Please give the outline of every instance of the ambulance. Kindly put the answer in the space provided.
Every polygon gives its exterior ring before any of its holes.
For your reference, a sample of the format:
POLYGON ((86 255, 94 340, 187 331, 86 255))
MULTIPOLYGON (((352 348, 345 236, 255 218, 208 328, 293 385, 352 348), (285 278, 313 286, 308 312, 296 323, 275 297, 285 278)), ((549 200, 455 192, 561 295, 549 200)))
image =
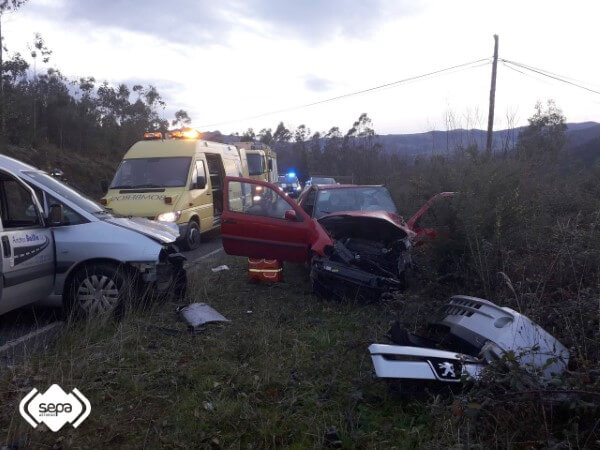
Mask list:
POLYGON ((225 176, 249 176, 244 150, 234 146, 202 140, 200 132, 192 129, 183 129, 165 133, 153 132, 144 134, 144 140, 137 142, 128 150, 118 168, 105 196, 101 199, 101 203, 109 210, 118 215, 130 217, 140 217, 177 224, 180 235, 178 242, 185 250, 194 250, 200 246, 201 234, 219 227, 221 215, 223 211, 223 189, 225 176))
POLYGON ((248 166, 249 178, 260 181, 276 183, 278 178, 277 159, 276 153, 268 145, 258 142, 237 142, 235 144, 238 149, 245 151, 248 166))

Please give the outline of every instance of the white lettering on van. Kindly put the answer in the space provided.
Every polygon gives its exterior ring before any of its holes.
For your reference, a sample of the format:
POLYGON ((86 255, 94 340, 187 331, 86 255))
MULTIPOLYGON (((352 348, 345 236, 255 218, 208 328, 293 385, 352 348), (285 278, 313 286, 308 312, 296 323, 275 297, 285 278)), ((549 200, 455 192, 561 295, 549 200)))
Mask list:
POLYGON ((158 200, 163 201, 166 195, 163 194, 127 194, 123 195, 113 196, 110 201, 119 201, 140 200, 158 200))

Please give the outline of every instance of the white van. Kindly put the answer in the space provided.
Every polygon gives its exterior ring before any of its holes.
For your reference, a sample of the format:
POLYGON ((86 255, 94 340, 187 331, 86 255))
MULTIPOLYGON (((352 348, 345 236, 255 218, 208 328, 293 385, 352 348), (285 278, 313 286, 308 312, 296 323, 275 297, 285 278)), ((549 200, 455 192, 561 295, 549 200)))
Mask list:
POLYGON ((60 301, 67 311, 87 316, 119 310, 126 302, 134 300, 135 294, 147 288, 155 288, 160 291, 177 290, 180 295, 185 291, 184 257, 172 245, 179 233, 172 227, 143 219, 134 220, 114 217, 97 203, 42 171, 14 159, 0 155, 0 236, 2 259, 0 266, 0 314, 34 302, 48 299, 60 301))

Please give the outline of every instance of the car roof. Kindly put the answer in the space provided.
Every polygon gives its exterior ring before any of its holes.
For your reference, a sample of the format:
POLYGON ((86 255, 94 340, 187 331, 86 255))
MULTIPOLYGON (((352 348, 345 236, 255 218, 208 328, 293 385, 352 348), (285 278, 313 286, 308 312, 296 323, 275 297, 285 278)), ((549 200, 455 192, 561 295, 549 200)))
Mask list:
POLYGON ((342 189, 353 188, 366 188, 385 187, 382 185, 364 185, 344 184, 315 184, 317 185, 311 185, 314 186, 319 190, 342 189))
POLYGON ((12 172, 31 171, 40 171, 36 168, 23 162, 13 158, 4 155, 0 155, 0 168, 8 170, 12 172))

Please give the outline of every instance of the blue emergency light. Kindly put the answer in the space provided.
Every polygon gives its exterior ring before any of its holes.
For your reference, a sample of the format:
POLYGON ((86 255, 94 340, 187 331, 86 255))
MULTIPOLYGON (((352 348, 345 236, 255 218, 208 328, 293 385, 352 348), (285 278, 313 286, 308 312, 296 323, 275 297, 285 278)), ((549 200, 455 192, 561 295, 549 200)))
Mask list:
POLYGON ((286 175, 289 177, 295 177, 296 175, 296 173, 294 172, 290 172, 286 175))

